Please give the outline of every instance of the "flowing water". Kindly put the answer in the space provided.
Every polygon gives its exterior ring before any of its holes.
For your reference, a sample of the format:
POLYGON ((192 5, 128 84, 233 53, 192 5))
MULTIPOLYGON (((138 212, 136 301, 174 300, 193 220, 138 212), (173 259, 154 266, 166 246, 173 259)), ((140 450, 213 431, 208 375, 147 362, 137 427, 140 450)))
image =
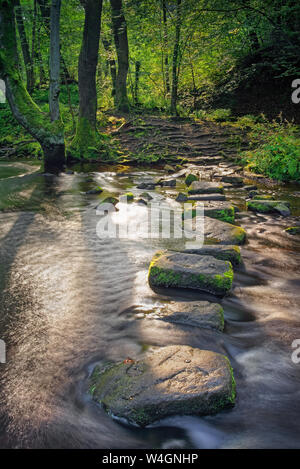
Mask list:
MULTIPOLYGON (((283 229, 296 223, 299 212, 299 187, 280 186, 270 189, 291 202, 293 216, 287 218, 257 215, 245 212, 245 193, 242 189, 228 190, 226 196, 240 207, 237 222, 247 230, 248 242, 242 249, 244 264, 236 273, 232 293, 222 301, 226 322, 224 333, 164 322, 147 315, 155 307, 175 298, 180 300, 203 299, 201 293, 180 291, 153 291, 148 286, 147 271, 151 258, 157 249, 168 245, 168 240, 133 238, 99 239, 96 232, 99 215, 95 209, 99 200, 108 194, 119 195, 129 189, 136 194, 142 193, 135 186, 145 179, 163 175, 163 170, 123 167, 103 167, 95 165, 75 168, 77 173, 52 177, 33 174, 12 176, 0 181, 2 197, 10 193, 10 201, 17 202, 13 195, 16 187, 27 200, 26 210, 0 212, 0 336, 7 343, 7 364, 0 364, 1 382, 1 428, 0 447, 30 448, 300 448, 300 365, 292 362, 292 342, 300 337, 299 290, 299 237, 287 235, 283 229), (112 419, 88 395, 88 377, 95 363, 108 359, 119 361, 129 357, 138 358, 148 347, 182 344, 223 353, 230 358, 237 384, 237 401, 234 408, 209 417, 181 416, 166 419, 148 428, 140 429, 112 419), (104 194, 88 196, 83 192, 98 185, 104 189, 104 194)), ((164 199, 171 204, 174 192, 171 188, 156 192, 156 199, 164 199)), ((133 218, 140 216, 141 206, 133 205, 133 218)))

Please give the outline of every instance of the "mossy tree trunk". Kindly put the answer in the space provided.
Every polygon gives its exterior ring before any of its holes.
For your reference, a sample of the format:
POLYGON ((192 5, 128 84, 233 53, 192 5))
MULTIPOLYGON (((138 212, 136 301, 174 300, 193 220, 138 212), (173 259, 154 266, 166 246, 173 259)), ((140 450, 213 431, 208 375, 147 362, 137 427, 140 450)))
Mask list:
POLYGON ((26 74, 27 84, 27 89, 29 93, 32 93, 35 85, 34 69, 33 60, 34 62, 34 57, 30 55, 29 43, 28 42, 25 30, 22 7, 21 8, 20 0, 16 0, 15 5, 16 6, 15 11, 15 16, 18 29, 21 46, 26 74))
POLYGON ((52 0, 51 8, 50 21, 51 26, 50 27, 50 79, 49 102, 49 106, 51 118, 52 121, 57 121, 60 116, 59 105, 60 83, 60 18, 61 0, 52 0))
POLYGON ((16 5, 15 0, 2 0, 0 3, 0 76, 4 79, 6 87, 6 96, 13 114, 16 119, 40 144, 44 153, 44 166, 46 171, 58 170, 63 166, 65 159, 64 129, 61 120, 51 122, 50 117, 41 111, 40 109, 32 99, 25 87, 19 72, 18 64, 14 9, 16 5))
POLYGON ((114 38, 118 60, 118 70, 116 80, 115 107, 119 110, 125 112, 129 112, 129 102, 127 94, 127 78, 129 66, 129 52, 127 32, 127 26, 122 5, 122 0, 110 0, 112 12, 112 22, 114 38))
POLYGON ((85 19, 82 43, 78 66, 79 103, 79 114, 76 135, 72 145, 75 150, 79 152, 82 157, 88 156, 89 151, 89 147, 94 147, 96 144, 96 124, 97 102, 96 75, 98 60, 99 45, 101 25, 102 0, 80 0, 85 10, 85 19))

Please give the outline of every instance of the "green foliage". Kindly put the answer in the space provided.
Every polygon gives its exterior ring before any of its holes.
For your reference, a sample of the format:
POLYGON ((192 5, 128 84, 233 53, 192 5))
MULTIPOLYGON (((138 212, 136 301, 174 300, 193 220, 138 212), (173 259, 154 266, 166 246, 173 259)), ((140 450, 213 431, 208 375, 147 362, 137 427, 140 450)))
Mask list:
POLYGON ((275 122, 269 123, 265 122, 254 125, 249 135, 252 150, 241 153, 243 162, 247 164, 250 169, 256 172, 261 173, 269 177, 284 181, 295 180, 300 181, 300 136, 299 129, 295 126, 289 123, 280 122, 280 123, 275 122))

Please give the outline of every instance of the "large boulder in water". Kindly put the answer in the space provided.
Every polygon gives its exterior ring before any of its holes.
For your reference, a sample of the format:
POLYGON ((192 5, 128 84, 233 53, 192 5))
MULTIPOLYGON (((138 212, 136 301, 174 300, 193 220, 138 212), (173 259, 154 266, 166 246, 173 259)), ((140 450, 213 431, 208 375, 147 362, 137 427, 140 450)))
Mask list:
POLYGON ((129 422, 143 427, 163 418, 176 415, 207 415, 214 414, 234 404, 235 400, 235 384, 231 366, 228 359, 223 355, 209 351, 205 351, 186 346, 174 345, 161 348, 149 353, 141 360, 136 361, 129 359, 117 364, 109 365, 105 368, 96 367, 90 379, 90 391, 95 401, 102 405, 107 412, 114 416, 125 419, 129 422))
POLYGON ((148 277, 150 286, 155 287, 164 287, 193 289, 203 291, 218 296, 222 297, 226 295, 232 287, 233 277, 233 270, 230 261, 222 261, 210 256, 200 256, 196 254, 189 254, 178 252, 157 252, 150 265, 148 277))

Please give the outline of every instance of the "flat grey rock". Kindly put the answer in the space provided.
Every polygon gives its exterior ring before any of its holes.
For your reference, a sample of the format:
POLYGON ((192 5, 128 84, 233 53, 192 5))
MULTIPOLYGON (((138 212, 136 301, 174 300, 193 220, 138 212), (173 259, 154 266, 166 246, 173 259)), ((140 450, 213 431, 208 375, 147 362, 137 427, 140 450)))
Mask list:
POLYGON ((190 186, 188 193, 193 195, 198 194, 204 194, 219 193, 223 193, 223 185, 219 183, 202 181, 194 181, 190 186))
POLYGON ((173 345, 156 349, 154 352, 150 352, 141 360, 128 359, 123 362, 111 365, 104 368, 96 367, 90 379, 90 391, 95 401, 102 405, 107 412, 114 416, 125 419, 131 423, 144 427, 154 422, 167 417, 177 415, 208 415, 217 413, 225 408, 232 407, 235 401, 235 383, 229 360, 223 355, 213 352, 180 345, 173 345))
POLYGON ((203 328, 210 328, 223 331, 224 327, 224 315, 222 306, 217 303, 211 303, 207 301, 193 301, 191 302, 172 302, 166 306, 157 313, 158 318, 168 322, 203 328))

